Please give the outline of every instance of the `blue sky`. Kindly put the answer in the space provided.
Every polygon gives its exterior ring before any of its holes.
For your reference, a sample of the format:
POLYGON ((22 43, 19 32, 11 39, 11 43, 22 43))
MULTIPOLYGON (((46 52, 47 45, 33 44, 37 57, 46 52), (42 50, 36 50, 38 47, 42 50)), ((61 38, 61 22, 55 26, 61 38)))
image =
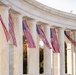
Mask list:
POLYGON ((71 13, 70 12, 72 11, 73 14, 76 14, 76 0, 35 0, 42 3, 53 8, 63 11, 71 13))

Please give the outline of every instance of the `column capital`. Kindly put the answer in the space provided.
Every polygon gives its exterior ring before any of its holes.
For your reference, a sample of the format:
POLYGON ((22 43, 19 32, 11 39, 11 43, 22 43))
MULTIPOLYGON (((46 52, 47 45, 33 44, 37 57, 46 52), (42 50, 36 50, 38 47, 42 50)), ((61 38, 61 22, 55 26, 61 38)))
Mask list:
POLYGON ((33 19, 28 19, 29 22, 36 22, 37 24, 37 20, 33 19))
POLYGON ((76 31, 73 31, 74 35, 73 33, 74 37, 75 42, 76 40, 76 31))
POLYGON ((13 15, 12 13, 13 17, 23 17, 23 15, 19 13, 13 13, 13 15))
POLYGON ((1 7, 0 5, 0 10, 4 10, 5 9, 9 10, 11 7, 10 6, 6 6, 2 5, 1 7))
POLYGON ((65 30, 67 28, 61 27, 57 28, 60 29, 65 30))
POLYGON ((76 33, 76 30, 71 30, 75 33, 76 33))
POLYGON ((43 26, 45 27, 49 27, 50 28, 52 27, 48 24, 47 24, 45 25, 43 26))
POLYGON ((36 26, 37 22, 36 20, 29 19, 25 21, 27 21, 27 22, 30 26, 31 28, 33 24, 34 25, 36 26))

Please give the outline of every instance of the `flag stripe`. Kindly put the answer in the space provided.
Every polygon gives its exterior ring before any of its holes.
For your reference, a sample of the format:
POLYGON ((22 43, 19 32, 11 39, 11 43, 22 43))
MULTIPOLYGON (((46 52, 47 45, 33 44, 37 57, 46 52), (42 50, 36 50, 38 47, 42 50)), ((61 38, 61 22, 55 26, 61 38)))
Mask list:
POLYGON ((9 14, 9 31, 13 41, 13 43, 17 48, 17 44, 14 31, 14 29, 13 25, 14 27, 12 19, 11 14, 9 14))
POLYGON ((53 52, 56 53, 60 53, 59 46, 57 38, 55 29, 53 28, 54 29, 51 28, 50 30, 51 42, 53 48, 53 52))
POLYGON ((75 47, 76 45, 76 41, 73 40, 70 35, 70 31, 64 31, 64 33, 69 40, 70 42, 71 40, 71 42, 75 47))
POLYGON ((51 49, 50 45, 42 29, 40 25, 36 25, 36 29, 39 36, 47 47, 50 49, 51 49))
POLYGON ((29 28, 26 21, 24 19, 22 23, 23 23, 23 29, 24 35, 25 35, 28 42, 28 47, 31 48, 36 48, 36 46, 33 39, 31 34, 30 33, 29 28))
POLYGON ((10 37, 9 33, 6 28, 2 18, 0 14, 0 19, 4 32, 6 37, 7 43, 9 41, 10 37))

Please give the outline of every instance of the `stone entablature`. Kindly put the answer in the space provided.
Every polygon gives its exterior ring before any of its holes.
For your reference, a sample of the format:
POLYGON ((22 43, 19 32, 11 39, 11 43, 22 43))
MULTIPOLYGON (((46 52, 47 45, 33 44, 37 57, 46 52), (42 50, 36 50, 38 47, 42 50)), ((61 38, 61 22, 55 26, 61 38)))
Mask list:
POLYGON ((76 15, 75 14, 65 13, 67 12, 62 12, 62 11, 51 8, 44 5, 35 1, 36 0, 0 0, 0 1, 6 5, 7 6, 11 7, 11 9, 16 11, 17 12, 21 13, 21 14, 30 18, 34 19, 43 23, 46 23, 53 26, 62 27, 70 29, 76 29, 75 26, 76 28, 76 15))

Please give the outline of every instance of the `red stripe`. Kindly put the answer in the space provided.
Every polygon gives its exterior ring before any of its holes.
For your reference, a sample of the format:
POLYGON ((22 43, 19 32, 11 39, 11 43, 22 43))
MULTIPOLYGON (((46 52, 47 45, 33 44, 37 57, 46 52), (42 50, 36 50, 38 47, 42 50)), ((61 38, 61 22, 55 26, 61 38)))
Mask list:
POLYGON ((1 16, 0 14, 0 20, 2 24, 3 29, 6 37, 7 42, 8 42, 10 38, 9 33, 6 28, 1 16))
POLYGON ((70 35, 70 31, 66 31, 66 37, 70 40, 68 41, 72 41, 71 42, 75 47, 76 45, 76 41, 73 40, 70 35))
POLYGON ((26 30, 25 29, 23 30, 24 34, 25 35, 28 42, 28 47, 31 48, 36 48, 36 46, 33 39, 32 35, 30 33, 29 28, 26 21, 24 20, 23 22, 25 26, 26 30))
POLYGON ((12 18, 10 13, 9 15, 9 31, 13 41, 13 43, 17 48, 17 44, 14 31, 13 23, 12 18))
POLYGON ((54 50, 54 53, 60 53, 59 46, 57 38, 55 29, 52 29, 52 35, 53 37, 51 39, 51 43, 54 50))
POLYGON ((40 34, 38 34, 46 46, 50 49, 51 49, 50 45, 42 29, 40 25, 36 26, 38 27, 40 34))

